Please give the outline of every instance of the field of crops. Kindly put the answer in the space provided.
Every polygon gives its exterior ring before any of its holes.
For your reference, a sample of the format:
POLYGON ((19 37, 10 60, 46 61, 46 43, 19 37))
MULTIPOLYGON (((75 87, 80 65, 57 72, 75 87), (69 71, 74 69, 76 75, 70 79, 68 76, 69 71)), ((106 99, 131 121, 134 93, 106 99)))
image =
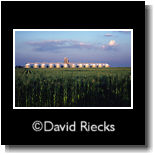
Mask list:
POLYGON ((59 69, 53 68, 55 69, 39 69, 41 68, 36 69, 30 68, 31 69, 19 68, 15 68, 15 106, 18 107, 126 107, 131 106, 131 68, 103 68, 99 69, 99 68, 94 69, 90 68, 86 69, 87 68, 77 69, 79 68, 71 69, 73 68, 63 69, 64 68, 59 69))

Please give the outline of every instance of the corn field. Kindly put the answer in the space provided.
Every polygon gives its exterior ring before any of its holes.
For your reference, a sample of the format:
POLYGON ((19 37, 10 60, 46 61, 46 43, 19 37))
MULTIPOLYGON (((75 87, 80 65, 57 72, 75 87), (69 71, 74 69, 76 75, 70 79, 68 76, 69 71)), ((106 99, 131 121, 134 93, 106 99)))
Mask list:
POLYGON ((87 68, 78 69, 80 68, 74 68, 76 69, 70 68, 66 69, 62 68, 58 69, 54 68, 52 69, 48 68, 44 69, 39 69, 41 68, 36 69, 30 68, 31 69, 19 68, 15 68, 15 106, 18 107, 131 107, 131 68, 96 68, 95 69, 91 68, 85 69, 87 68))

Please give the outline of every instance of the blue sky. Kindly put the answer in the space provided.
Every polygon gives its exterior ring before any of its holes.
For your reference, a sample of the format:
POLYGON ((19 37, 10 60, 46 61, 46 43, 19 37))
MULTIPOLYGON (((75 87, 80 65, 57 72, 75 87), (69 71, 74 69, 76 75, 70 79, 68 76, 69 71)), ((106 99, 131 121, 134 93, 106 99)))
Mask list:
POLYGON ((63 62, 64 57, 68 57, 70 62, 80 63, 107 63, 113 67, 131 67, 131 31, 15 31, 15 65, 24 65, 29 62, 63 62))

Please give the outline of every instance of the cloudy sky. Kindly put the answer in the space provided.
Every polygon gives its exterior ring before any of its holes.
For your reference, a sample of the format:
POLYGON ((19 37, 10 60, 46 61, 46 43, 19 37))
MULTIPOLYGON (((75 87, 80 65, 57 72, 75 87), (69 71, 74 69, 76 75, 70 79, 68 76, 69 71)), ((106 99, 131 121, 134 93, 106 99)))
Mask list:
POLYGON ((131 31, 15 31, 15 65, 24 65, 29 62, 63 62, 64 57, 68 57, 71 62, 80 63, 78 62, 85 63, 107 63, 111 65, 109 66, 116 67, 131 67, 131 31))

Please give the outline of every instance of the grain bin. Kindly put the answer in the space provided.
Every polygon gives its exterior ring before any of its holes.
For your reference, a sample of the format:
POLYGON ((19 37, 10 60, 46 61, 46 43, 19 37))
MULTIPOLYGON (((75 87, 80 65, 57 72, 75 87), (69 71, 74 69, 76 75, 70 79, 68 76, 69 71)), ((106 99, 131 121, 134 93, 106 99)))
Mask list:
POLYGON ((49 68, 54 68, 54 65, 53 64, 49 64, 49 68))
POLYGON ((41 68, 46 68, 45 64, 41 64, 41 68))
POLYGON ((25 67, 26 68, 30 68, 30 64, 26 64, 25 67))
POLYGON ((64 64, 64 66, 63 64, 64 68, 68 68, 69 67, 68 64, 64 64))
POLYGON ((102 64, 98 64, 98 68, 102 68, 104 66, 102 64))
POLYGON ((83 64, 78 64, 79 68, 83 68, 83 64))
POLYGON ((96 68, 96 64, 92 64, 92 68, 96 68))
POLYGON ((91 66, 89 64, 85 64, 85 67, 88 68, 91 66))
POLYGON ((110 67, 109 64, 105 64, 106 69, 107 68, 110 67))
POLYGON ((74 64, 72 64, 71 67, 74 68, 77 66, 74 64))
POLYGON ((34 64, 33 67, 34 68, 38 68, 38 64, 34 64))
POLYGON ((60 64, 56 64, 56 68, 60 68, 60 64))

